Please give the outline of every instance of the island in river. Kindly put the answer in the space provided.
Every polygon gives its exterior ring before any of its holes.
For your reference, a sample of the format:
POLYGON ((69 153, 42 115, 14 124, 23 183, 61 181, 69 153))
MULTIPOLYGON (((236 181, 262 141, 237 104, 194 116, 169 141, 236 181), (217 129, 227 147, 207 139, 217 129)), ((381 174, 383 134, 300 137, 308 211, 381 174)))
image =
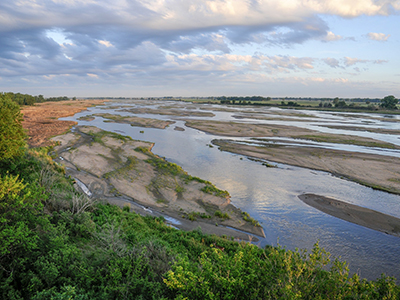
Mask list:
MULTIPOLYGON (((301 146, 290 146, 270 144, 265 143, 263 146, 229 140, 213 140, 214 144, 219 146, 221 150, 281 163, 313 169, 321 170, 376 188, 399 194, 400 190, 400 176, 398 165, 398 158, 378 155, 312 147, 305 140, 321 141, 391 149, 395 149, 399 146, 371 139, 344 135, 322 133, 297 127, 271 124, 265 125, 245 123, 193 120, 187 120, 185 125, 207 132, 215 134, 236 137, 252 137, 263 142, 268 141, 268 137, 280 137, 297 138, 303 141, 301 146)), ((145 195, 143 188, 133 192, 123 185, 129 181, 121 175, 120 169, 127 170, 126 166, 115 164, 115 169, 109 168, 107 172, 100 170, 94 172, 96 180, 88 181, 82 174, 89 173, 94 164, 87 168, 78 162, 74 165, 73 147, 67 150, 66 143, 73 143, 73 137, 71 141, 63 141, 59 151, 65 153, 64 161, 68 161, 73 165, 70 169, 75 171, 83 181, 89 184, 94 193, 106 192, 107 201, 123 205, 134 199, 146 206, 165 214, 176 217, 181 224, 181 228, 194 229, 201 224, 204 232, 227 234, 222 230, 229 230, 222 226, 214 226, 218 224, 223 224, 250 232, 241 225, 251 226, 247 223, 233 225, 235 218, 232 213, 229 220, 216 217, 214 212, 221 211, 221 216, 230 212, 224 209, 230 205, 228 198, 200 202, 191 200, 183 206, 178 204, 183 194, 182 190, 189 191, 188 180, 181 182, 175 178, 166 179, 155 171, 153 180, 148 179, 142 183, 146 191, 145 195), (116 175, 120 176, 119 182, 116 183, 116 175), (165 184, 165 190, 158 188, 165 184), (215 204, 210 211, 210 203, 215 204), (147 195, 154 195, 147 199, 147 195)), ((130 116, 130 117, 102 114, 101 116, 111 122, 128 123, 133 126, 162 128, 174 122, 164 121, 130 116)), ((88 138, 86 146, 77 151, 88 155, 87 151, 93 144, 97 129, 75 132, 75 140, 80 135, 92 133, 92 143, 88 138)), ((135 151, 136 158, 126 156, 119 159, 124 162, 128 162, 134 165, 139 154, 152 154, 143 149, 151 149, 151 145, 144 144, 136 147, 143 150, 147 153, 135 151)), ((112 153, 112 149, 102 149, 103 153, 96 155, 106 160, 118 159, 112 153)), ((315 204, 319 201, 305 202, 326 213, 322 206, 328 206, 327 202, 315 204)), ((342 206, 336 204, 334 216, 342 218, 343 212, 342 206)), ((397 228, 377 229, 397 236, 397 228)), ((210 197, 202 189, 210 191, 211 187, 207 189, 199 185, 196 191, 203 192, 205 197, 210 197)), ((144 163, 148 162, 153 169, 158 165, 151 165, 151 157, 142 157, 144 163)), ((152 109, 151 113, 165 113, 170 108, 165 107, 157 112, 152 109)), ((257 227, 252 226, 253 234, 263 235, 257 227)), ((243 218, 237 213, 236 220, 242 222, 243 218)), ((357 221, 351 221, 360 225, 373 228, 357 221)), ((173 110, 171 114, 180 115, 179 111, 173 110)), ((59 104, 65 107, 73 103, 59 104)), ((191 183, 201 184, 197 179, 191 183)), ((51 115, 49 119, 54 119, 57 115, 51 115)), ((370 224, 374 223, 373 219, 369 219, 370 224)), ((244 239, 247 234, 243 234, 244 239)))
POLYGON ((200 227, 204 233, 223 234, 246 240, 250 239, 257 240, 252 235, 265 237, 262 227, 247 214, 231 204, 229 193, 216 188, 212 183, 189 175, 178 165, 166 161, 151 152, 154 143, 132 140, 131 138, 90 126, 76 126, 73 131, 53 138, 57 145, 54 149, 57 162, 65 166, 67 174, 77 180, 81 189, 96 199, 121 206, 128 206, 132 210, 142 213, 167 216, 167 220, 173 218, 172 224, 176 227, 188 230, 200 227), (232 230, 226 227, 239 229, 240 231, 232 230))
MULTIPOLYGON (((24 116, 23 126, 28 132, 29 139, 28 143, 32 147, 55 145, 56 159, 59 163, 65 165, 67 174, 86 186, 93 198, 121 206, 129 206, 138 213, 157 216, 163 216, 176 227, 186 230, 191 230, 199 228, 205 233, 230 236, 243 240, 258 240, 256 236, 265 237, 262 227, 258 226, 256 221, 230 203, 229 194, 216 188, 211 183, 189 175, 176 165, 171 164, 151 153, 152 143, 138 141, 134 141, 127 137, 103 131, 95 127, 78 127, 72 132, 65 133, 77 122, 57 120, 62 117, 71 116, 91 106, 104 104, 105 100, 91 100, 87 101, 70 101, 48 102, 23 107, 22 112, 24 116)), ((166 122, 144 118, 133 118, 135 119, 110 120, 114 122, 127 122, 134 126, 163 128, 174 122, 166 122)))

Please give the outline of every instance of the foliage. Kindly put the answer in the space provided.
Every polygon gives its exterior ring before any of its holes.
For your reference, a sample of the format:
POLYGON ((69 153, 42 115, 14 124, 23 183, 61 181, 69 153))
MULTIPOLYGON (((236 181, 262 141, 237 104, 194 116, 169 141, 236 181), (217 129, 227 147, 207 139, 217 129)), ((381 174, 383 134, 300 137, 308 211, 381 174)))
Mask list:
POLYGON ((144 161, 150 164, 163 174, 174 175, 172 176, 182 175, 182 176, 187 174, 181 167, 174 163, 169 162, 158 157, 154 155, 148 159, 144 161))
POLYGON ((253 226, 260 227, 261 227, 261 226, 258 221, 251 217, 250 216, 247 212, 242 212, 243 221, 244 219, 246 222, 250 222, 253 226))
POLYGON ((217 218, 218 217, 222 219, 230 219, 230 215, 229 217, 228 213, 223 213, 219 210, 217 210, 217 212, 216 210, 214 214, 217 218))
POLYGON ((104 145, 104 142, 101 140, 105 137, 108 137, 123 141, 124 142, 133 140, 128 136, 124 136, 113 132, 107 131, 102 131, 104 130, 97 132, 89 131, 87 134, 91 136, 93 139, 93 141, 101 144, 104 145))
MULTIPOLYGON (((263 249, 247 243, 238 243, 226 238, 203 234, 200 230, 186 232, 169 227, 163 218, 144 217, 113 205, 96 203, 86 209, 79 209, 80 202, 70 180, 66 179, 61 169, 45 156, 46 148, 29 152, 10 163, 0 164, 0 299, 55 299, 59 300, 70 299, 81 300, 92 299, 206 299, 399 299, 400 289, 393 278, 383 276, 375 281, 361 280, 355 275, 350 278, 346 264, 338 261, 331 262, 331 271, 326 270, 330 256, 316 244, 310 255, 305 251, 291 251, 278 247, 267 247, 263 249)), ((193 213, 194 218, 203 215, 193 213)))
POLYGON ((122 175, 133 169, 137 166, 138 160, 135 156, 128 156, 127 159, 126 163, 120 168, 106 173, 102 176, 105 178, 116 177, 114 176, 122 175))
POLYGON ((208 184, 202 188, 201 187, 201 191, 205 192, 206 193, 214 195, 218 197, 228 197, 230 196, 228 191, 224 190, 221 190, 217 188, 213 185, 208 184))
POLYGON ((170 289, 178 292, 176 299, 397 299, 399 291, 392 278, 381 277, 376 283, 358 279, 357 274, 350 278, 346 264, 336 260, 332 263, 331 272, 324 269, 330 261, 329 254, 319 247, 317 243, 311 253, 307 255, 306 251, 291 251, 280 248, 269 247, 263 250, 253 245, 241 243, 237 248, 235 252, 230 254, 213 247, 201 253, 196 266, 186 257, 176 262, 172 268, 166 275, 164 282, 170 289))
POLYGON ((26 135, 22 126, 22 115, 20 112, 19 106, 8 97, 4 95, 0 95, 0 161, 12 159, 23 154, 24 152, 24 148, 26 145, 25 141, 26 135))
POLYGON ((44 98, 43 95, 33 96, 33 95, 17 93, 8 92, 4 93, 0 93, 0 98, 2 94, 8 97, 17 104, 20 105, 33 105, 36 103, 41 103, 47 101, 64 101, 69 100, 69 97, 65 96, 57 97, 44 98))
MULTIPOLYGON (((17 104, 20 105, 34 105, 34 103, 40 103, 45 101, 45 100, 43 96, 44 95, 34 96, 27 94, 25 94, 8 92, 3 94, 4 95, 8 97, 17 104)), ((1 98, 1 93, 0 96, 1 98)))
POLYGON ((392 95, 391 95, 384 97, 381 101, 380 107, 381 106, 383 108, 393 110, 393 109, 397 109, 398 99, 397 99, 392 95))

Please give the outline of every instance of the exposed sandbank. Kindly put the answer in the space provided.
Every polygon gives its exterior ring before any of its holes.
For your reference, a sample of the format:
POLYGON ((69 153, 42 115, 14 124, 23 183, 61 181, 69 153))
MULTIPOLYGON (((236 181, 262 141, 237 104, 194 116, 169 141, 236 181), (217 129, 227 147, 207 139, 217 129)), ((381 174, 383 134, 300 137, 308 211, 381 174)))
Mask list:
POLYGON ((243 144, 228 140, 213 140, 212 143, 219 146, 220 150, 239 154, 285 164, 329 172, 339 177, 343 177, 348 179, 373 188, 386 191, 393 193, 400 194, 400 171, 399 159, 395 157, 385 156, 363 153, 359 153, 311 147, 298 147, 279 145, 256 146, 243 144))
MULTIPOLYGON (((67 167, 67 174, 78 179, 86 185, 95 197, 122 206, 137 203, 179 220, 181 225, 173 225, 183 229, 194 229, 200 226, 204 232, 213 233, 220 235, 224 234, 242 239, 249 239, 251 235, 265 236, 262 228, 245 221, 241 210, 230 204, 230 198, 228 193, 217 189, 211 183, 189 175, 178 166, 170 163, 151 153, 152 143, 135 140, 109 132, 103 131, 96 127, 84 126, 77 126, 73 132, 53 138, 59 144, 55 149, 59 162, 67 167), (225 225, 249 233, 245 234, 226 228, 225 225)), ((132 205, 131 209, 136 209, 136 205, 132 205)))
POLYGON ((386 233, 392 235, 400 237, 400 219, 395 217, 366 208, 351 204, 331 198, 313 194, 303 194, 298 196, 303 202, 323 212, 333 216, 368 228, 386 233))
POLYGON ((346 144, 356 145, 370 147, 378 147, 392 149, 400 149, 400 147, 396 145, 368 138, 341 134, 337 134, 323 133, 309 129, 283 125, 273 124, 253 124, 221 121, 203 120, 186 120, 186 126, 191 127, 206 132, 218 135, 233 137, 257 137, 261 138, 276 137, 287 137, 297 139, 308 140, 318 142, 324 142, 346 144))
POLYGON ((123 116, 115 114, 104 113, 102 114, 95 114, 91 116, 98 116, 108 120, 104 122, 112 122, 116 123, 129 124, 132 126, 142 127, 147 128, 155 128, 164 129, 171 124, 173 124, 176 122, 172 121, 166 121, 155 119, 149 118, 145 118, 134 116, 123 116))

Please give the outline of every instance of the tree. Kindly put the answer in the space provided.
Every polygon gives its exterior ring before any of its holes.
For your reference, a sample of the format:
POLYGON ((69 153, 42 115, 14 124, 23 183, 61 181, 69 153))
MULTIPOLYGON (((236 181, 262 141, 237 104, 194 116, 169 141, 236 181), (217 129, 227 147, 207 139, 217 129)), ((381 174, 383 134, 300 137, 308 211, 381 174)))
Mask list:
POLYGON ((26 143, 25 141, 26 135, 21 123, 23 119, 20 110, 19 106, 6 95, 0 93, 0 162, 17 157, 23 154, 26 143))
POLYGON ((381 102, 380 106, 383 108, 390 109, 397 109, 397 107, 398 99, 397 99, 392 95, 388 96, 387 96, 382 99, 381 102))

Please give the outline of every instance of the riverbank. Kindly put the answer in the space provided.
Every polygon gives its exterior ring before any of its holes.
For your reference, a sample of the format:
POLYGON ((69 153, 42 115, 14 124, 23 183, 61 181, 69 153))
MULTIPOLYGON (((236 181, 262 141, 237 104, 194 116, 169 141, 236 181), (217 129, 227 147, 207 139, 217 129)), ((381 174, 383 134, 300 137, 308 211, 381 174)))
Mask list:
MULTIPOLYGON (((62 121, 57 118, 71 116, 92 106, 104 104, 105 100, 86 100, 84 101, 71 101, 49 102, 23 107, 22 112, 24 116, 23 126, 28 132, 29 138, 28 142, 31 147, 40 147, 57 144, 56 149, 59 155, 64 151, 64 155, 69 158, 71 162, 58 155, 56 160, 67 168, 67 173, 89 187, 93 197, 122 207, 129 206, 133 210, 143 215, 166 216, 170 220, 177 219, 170 224, 183 230, 193 230, 201 227, 202 233, 231 236, 241 240, 247 240, 258 241, 257 236, 265 237, 262 227, 257 227, 243 220, 242 212, 230 204, 230 197, 216 197, 205 192, 199 191, 198 185, 202 183, 183 184, 185 191, 181 190, 175 179, 158 176, 158 172, 150 171, 153 166, 149 165, 142 170, 136 170, 135 176, 140 179, 134 183, 125 177, 117 179, 116 176, 129 171, 129 166, 125 171, 123 164, 128 162, 132 164, 137 159, 142 161, 148 159, 147 154, 151 153, 152 143, 136 141, 134 145, 130 145, 130 149, 142 148, 145 153, 138 151, 129 151, 119 158, 122 163, 110 164, 108 160, 115 160, 118 150, 110 151, 120 142, 133 142, 129 138, 117 135, 108 149, 103 140, 98 146, 93 146, 93 135, 100 134, 100 130, 94 126, 85 132, 65 133, 78 123, 73 121, 62 121), (182 194, 191 195, 193 201, 182 201, 182 194), (223 218, 215 216, 216 211, 220 211, 223 218), (168 205, 171 199, 179 204, 168 205), (100 178, 107 173, 106 178, 100 178), (239 229, 235 230, 228 227, 239 229)), ((164 128, 173 123, 152 119, 140 118, 119 120, 110 120, 114 122, 127 122, 134 126, 158 128, 164 128)))
POLYGON ((161 215, 166 216, 167 221, 172 218, 171 225, 186 230, 192 230, 200 227, 204 233, 211 233, 219 235, 228 235, 243 240, 257 240, 255 236, 265 237, 262 227, 254 220, 230 203, 230 197, 227 191, 220 190, 209 182, 189 175, 177 165, 166 161, 151 152, 152 143, 134 140, 128 137, 101 130, 97 127, 85 126, 76 126, 72 132, 55 137, 51 140, 57 143, 54 155, 58 163, 64 165, 67 175, 76 179, 86 187, 92 197, 124 207, 129 206, 131 210, 142 213, 157 216, 161 215), (227 227, 235 228, 241 231, 232 230, 227 227))
POLYGON ((328 172, 338 177, 344 178, 372 188, 396 194, 400 194, 400 186, 399 159, 395 157, 385 156, 363 153, 359 153, 311 147, 298 147, 278 145, 266 146, 255 146, 243 144, 228 140, 212 140, 213 144, 218 146, 221 150, 265 160, 280 163, 311 169, 328 172))
POLYGON ((216 139, 211 142, 221 150, 265 160, 306 168, 329 172, 336 176, 345 178, 375 189, 386 191, 391 193, 400 194, 400 185, 399 158, 389 156, 316 147, 306 141, 346 144, 387 149, 398 149, 398 146, 368 138, 334 134, 321 133, 307 129, 290 126, 271 124, 253 124, 230 122, 193 120, 187 120, 186 125, 193 128, 217 135, 231 137, 254 137, 254 144, 228 139, 216 139), (287 145, 278 143, 269 137, 276 138, 295 138, 298 145, 287 145))

